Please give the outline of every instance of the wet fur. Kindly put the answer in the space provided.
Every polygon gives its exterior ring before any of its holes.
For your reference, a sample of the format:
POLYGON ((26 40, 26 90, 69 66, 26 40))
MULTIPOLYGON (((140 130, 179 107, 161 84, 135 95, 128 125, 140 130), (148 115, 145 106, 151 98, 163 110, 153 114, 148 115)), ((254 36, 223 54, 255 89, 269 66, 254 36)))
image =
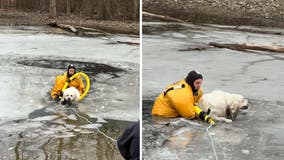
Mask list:
POLYGON ((203 95, 199 103, 198 104, 202 110, 207 111, 209 108, 211 111, 209 115, 210 116, 217 121, 223 121, 227 123, 231 123, 232 121, 236 119, 237 115, 243 110, 248 108, 248 100, 246 99, 241 95, 237 94, 233 94, 218 90, 215 90, 210 93, 203 95))
POLYGON ((64 105, 70 105, 68 106, 76 105, 78 104, 80 97, 80 92, 74 87, 69 87, 71 88, 66 88, 68 89, 64 90, 62 99, 61 100, 61 104, 64 105))

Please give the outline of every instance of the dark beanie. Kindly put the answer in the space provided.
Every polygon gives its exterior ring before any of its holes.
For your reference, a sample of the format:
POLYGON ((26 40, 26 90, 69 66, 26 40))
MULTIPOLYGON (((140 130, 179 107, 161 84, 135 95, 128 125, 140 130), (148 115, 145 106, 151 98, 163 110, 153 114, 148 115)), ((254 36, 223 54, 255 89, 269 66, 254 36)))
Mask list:
POLYGON ((197 90, 199 89, 195 89, 194 85, 194 81, 198 79, 203 79, 202 75, 201 74, 196 72, 197 71, 192 70, 194 71, 190 71, 187 76, 185 80, 191 87, 193 92, 199 91, 197 90))
POLYGON ((69 69, 73 68, 75 72, 74 71, 74 75, 76 73, 76 69, 75 65, 71 64, 70 64, 67 69, 67 77, 69 78, 73 75, 69 75, 69 69))

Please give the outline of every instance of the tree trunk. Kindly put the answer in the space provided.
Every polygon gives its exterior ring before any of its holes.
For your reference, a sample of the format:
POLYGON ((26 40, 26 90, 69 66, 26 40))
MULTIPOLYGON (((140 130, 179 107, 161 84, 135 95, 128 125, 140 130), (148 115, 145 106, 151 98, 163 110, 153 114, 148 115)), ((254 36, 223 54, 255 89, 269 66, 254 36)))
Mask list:
POLYGON ((98 3, 98 16, 100 19, 104 19, 105 17, 104 6, 104 2, 101 0, 99 0, 98 3))
POLYGON ((110 1, 108 0, 102 0, 104 1, 104 5, 106 12, 107 10, 107 15, 108 15, 107 19, 112 20, 113 19, 110 8, 110 1))
POLYGON ((56 12, 56 0, 50 0, 50 16, 51 18, 55 18, 57 13, 56 12))
POLYGON ((70 2, 71 4, 70 0, 66 0, 66 15, 69 16, 71 12, 71 5, 70 2))
POLYGON ((138 0, 134 0, 134 7, 133 5, 134 11, 133 16, 133 20, 138 20, 139 22, 139 12, 140 10, 139 5, 140 7, 139 2, 141 1, 138 0))

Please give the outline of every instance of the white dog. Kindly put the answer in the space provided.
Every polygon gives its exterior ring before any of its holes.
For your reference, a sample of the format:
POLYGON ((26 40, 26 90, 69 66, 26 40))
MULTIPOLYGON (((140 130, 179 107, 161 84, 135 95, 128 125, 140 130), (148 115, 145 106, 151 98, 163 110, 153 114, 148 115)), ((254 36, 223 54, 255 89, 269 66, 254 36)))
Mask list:
POLYGON ((203 95, 199 103, 198 104, 202 110, 206 111, 210 108, 210 112, 209 116, 218 121, 223 121, 229 123, 231 123, 236 117, 241 110, 249 108, 248 107, 248 100, 243 97, 242 95, 236 94, 232 94, 222 91, 218 90, 214 90, 213 92, 203 95))
POLYGON ((62 96, 61 103, 62 105, 69 104, 69 105, 73 104, 77 104, 79 101, 80 97, 80 93, 75 87, 71 87, 66 89, 65 89, 63 93, 63 98, 62 96))

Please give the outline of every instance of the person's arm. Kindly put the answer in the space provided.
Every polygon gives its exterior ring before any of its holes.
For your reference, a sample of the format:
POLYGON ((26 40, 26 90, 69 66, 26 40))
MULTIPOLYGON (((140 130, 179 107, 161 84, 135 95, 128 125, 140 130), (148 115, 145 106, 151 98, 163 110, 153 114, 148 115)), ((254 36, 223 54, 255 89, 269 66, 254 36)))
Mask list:
POLYGON ((180 102, 175 105, 175 107, 177 111, 182 117, 187 118, 195 118, 194 105, 192 101, 190 100, 183 99, 183 103, 180 102))
POLYGON ((173 106, 180 115, 185 118, 193 118, 195 117, 194 106, 193 97, 189 95, 188 91, 184 88, 182 89, 174 90, 170 92, 166 95, 168 97, 170 105, 173 106))
POLYGON ((77 88, 79 91, 81 96, 83 92, 84 92, 85 88, 85 86, 81 77, 82 76, 78 76, 78 88, 77 88))
POLYGON ((52 99, 55 99, 59 97, 61 93, 62 85, 61 84, 61 80, 60 76, 57 76, 55 82, 53 89, 52 87, 51 95, 52 99))
POLYGON ((204 110, 203 112, 199 106, 194 106, 194 109, 196 114, 198 118, 210 124, 214 125, 215 123, 214 119, 209 116, 210 113, 206 113, 204 110))
POLYGON ((199 102, 200 101, 203 94, 203 93, 202 89, 199 89, 197 98, 197 102, 199 102))

